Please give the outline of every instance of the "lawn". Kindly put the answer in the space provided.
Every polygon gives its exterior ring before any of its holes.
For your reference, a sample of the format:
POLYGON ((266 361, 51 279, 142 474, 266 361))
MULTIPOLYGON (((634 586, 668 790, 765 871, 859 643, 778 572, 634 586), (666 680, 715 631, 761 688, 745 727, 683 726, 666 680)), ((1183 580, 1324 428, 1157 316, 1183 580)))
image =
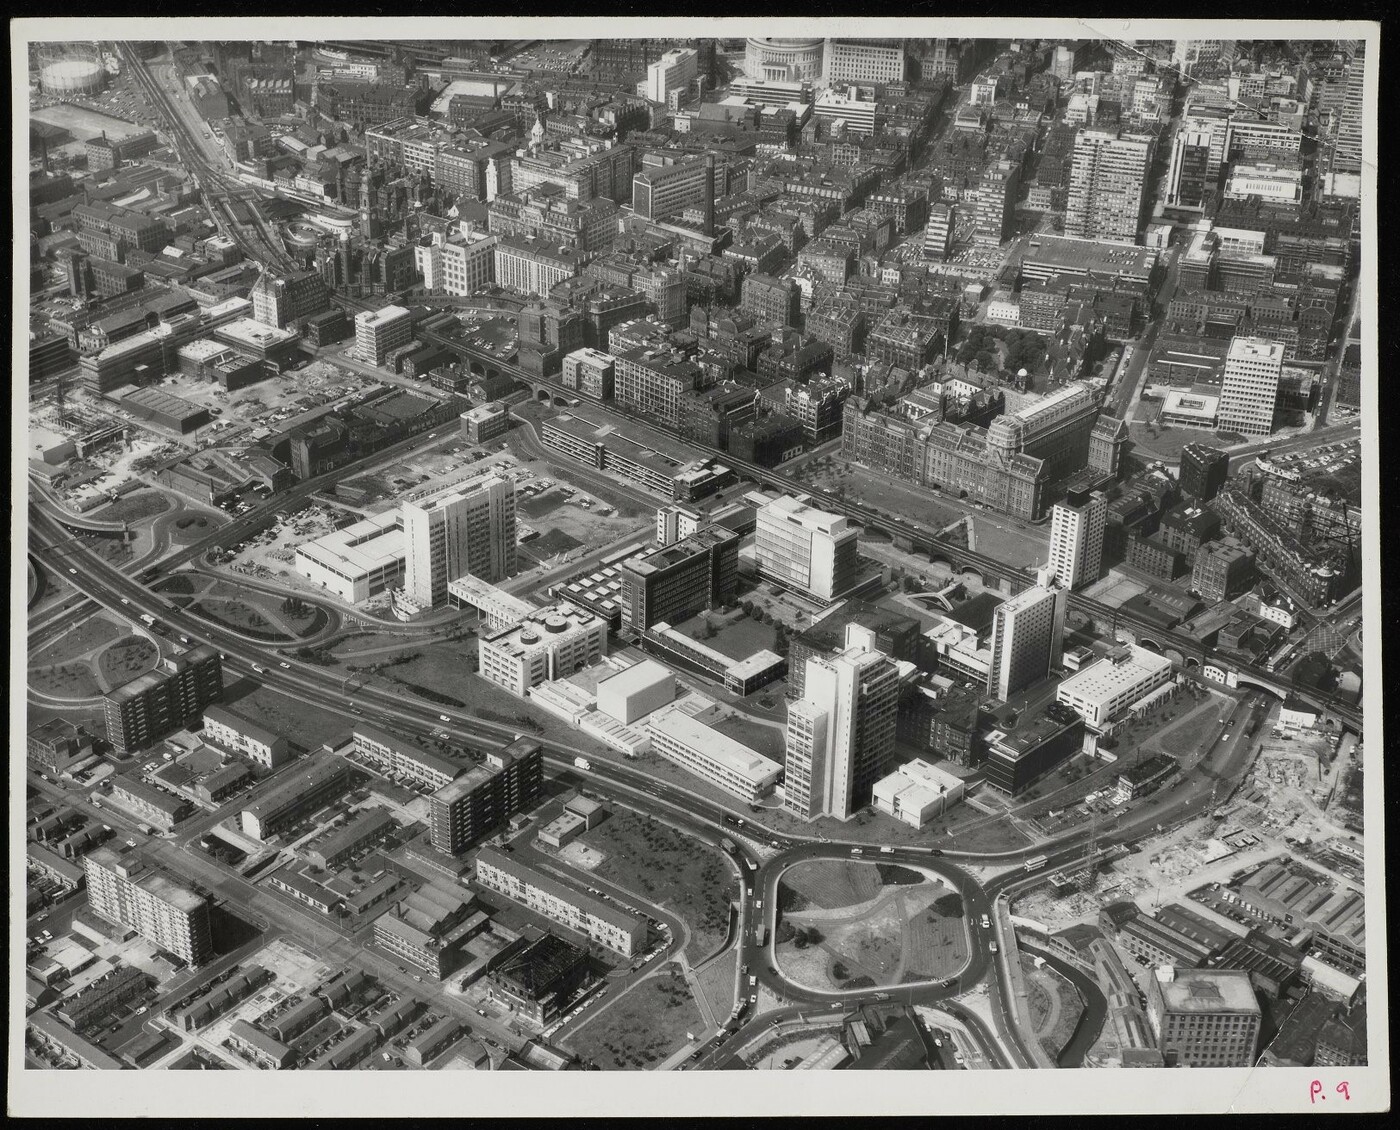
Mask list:
POLYGON ((882 884, 874 866, 842 860, 812 860, 799 863, 784 872, 779 884, 779 904, 785 910, 798 910, 797 906, 788 905, 792 896, 785 896, 785 889, 793 892, 808 905, 824 909, 835 909, 864 903, 880 893, 882 884))
POLYGON ((727 1017, 735 1003, 735 982, 738 953, 737 949, 731 949, 707 965, 697 976, 701 990, 709 1005, 711 1013, 717 1018, 727 1017))
POLYGON ((158 583, 155 587, 156 591, 166 595, 192 595, 195 590, 193 577, 185 574, 177 574, 158 583))
POLYGON ((759 725, 749 721, 741 714, 732 714, 717 724, 714 728, 762 755, 780 763, 784 761, 785 751, 784 731, 770 726, 759 725))
POLYGON ((77 540, 81 541, 87 548, 108 563, 118 565, 124 564, 132 558, 132 551, 121 536, 80 536, 77 540))
POLYGON ((273 625, 261 612, 243 601, 214 598, 206 595, 199 601, 188 606, 188 612, 250 635, 256 635, 272 642, 290 641, 290 637, 275 629, 273 625))
POLYGON ((672 962, 664 972, 641 982, 562 1041, 566 1047, 605 1070, 644 1070, 656 1066, 687 1042, 687 1032, 702 1036, 703 1019, 679 967, 672 962))
POLYGON ((36 692, 59 698, 86 698, 95 696, 101 693, 96 679, 87 663, 80 662, 29 670, 28 674, 29 684, 36 692))
POLYGON ((105 520, 118 520, 133 522, 169 511, 172 505, 169 499, 159 491, 147 490, 134 492, 120 498, 98 512, 93 516, 105 520))
POLYGON ((354 721, 354 717, 321 708, 287 697, 267 688, 244 680, 225 688, 224 705, 258 721, 262 725, 287 737, 291 743, 305 749, 315 749, 326 743, 338 744, 349 737, 354 721))
POLYGON ((123 636, 128 629, 100 615, 86 621, 31 655, 29 659, 31 665, 38 665, 62 663, 86 654, 101 645, 123 636))
POLYGON ((143 637, 129 636, 106 648, 97 659, 99 672, 114 689, 125 684, 154 667, 159 656, 159 651, 155 644, 143 637))
POLYGON ((200 514, 188 514, 169 524, 168 531, 171 541, 177 543, 188 543, 196 541, 208 534, 215 528, 215 523, 210 517, 200 514))
POLYGON ((702 845, 667 825, 623 807, 616 807, 609 818, 580 838, 606 856, 596 874, 683 917, 691 933, 685 953, 690 962, 698 961, 714 951, 723 941, 727 933, 730 902, 736 895, 734 873, 718 851, 702 845))

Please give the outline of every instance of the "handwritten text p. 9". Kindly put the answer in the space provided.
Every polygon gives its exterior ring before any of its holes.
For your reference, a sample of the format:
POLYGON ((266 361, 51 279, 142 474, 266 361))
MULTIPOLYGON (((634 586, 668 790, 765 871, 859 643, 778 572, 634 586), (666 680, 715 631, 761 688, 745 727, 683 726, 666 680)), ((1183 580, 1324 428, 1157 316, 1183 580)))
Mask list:
MULTIPOLYGON (((1319 1080, 1315 1079, 1310 1082, 1309 1089, 1310 1102, 1315 1105, 1319 1101, 1325 1101, 1326 1097, 1324 1084, 1319 1080)), ((1335 1093, 1341 1095, 1345 1101, 1349 1101, 1351 1097, 1349 1091, 1349 1083, 1344 1081, 1338 1083, 1335 1088, 1335 1093)))

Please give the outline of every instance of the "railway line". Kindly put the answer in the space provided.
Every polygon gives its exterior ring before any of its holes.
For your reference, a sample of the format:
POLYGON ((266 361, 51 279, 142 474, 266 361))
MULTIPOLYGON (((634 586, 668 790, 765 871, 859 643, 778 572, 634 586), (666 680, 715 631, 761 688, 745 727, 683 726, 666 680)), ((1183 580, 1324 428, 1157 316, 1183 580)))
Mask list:
POLYGON ((276 233, 258 213, 256 190, 212 165, 205 157, 194 134, 133 44, 124 42, 116 44, 128 73, 156 112, 165 120, 166 130, 182 161, 198 183, 211 216, 220 229, 238 244, 250 259, 286 270, 296 270, 299 266, 288 253, 276 233), (241 202, 248 211, 248 219, 241 219, 234 210, 233 201, 241 202))

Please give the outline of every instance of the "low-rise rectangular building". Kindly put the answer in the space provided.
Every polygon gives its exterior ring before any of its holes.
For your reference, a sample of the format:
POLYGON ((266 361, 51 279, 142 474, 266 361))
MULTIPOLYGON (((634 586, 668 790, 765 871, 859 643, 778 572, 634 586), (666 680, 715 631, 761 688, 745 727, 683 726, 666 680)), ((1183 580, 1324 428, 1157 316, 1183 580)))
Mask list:
POLYGON ((298 770, 290 777, 262 796, 241 812, 242 832, 259 840, 267 840, 324 804, 344 794, 352 785, 352 771, 345 762, 337 758, 298 770))
POLYGON ((206 707, 203 717, 203 736, 205 740, 223 749, 244 756, 270 770, 277 770, 290 759, 288 738, 221 705, 206 707))
POLYGON ((629 958, 643 946, 647 935, 646 922, 594 896, 518 861, 507 854, 492 847, 483 847, 477 858, 476 882, 485 888, 501 894, 629 958))
POLYGON ((394 735, 377 727, 361 723, 353 731, 354 753, 385 773, 401 776, 417 784, 439 790, 465 772, 464 766, 425 749, 406 739, 394 735))
POLYGON ((699 777, 751 803, 770 793, 782 771, 781 765, 680 710, 672 709, 661 712, 648 720, 646 727, 651 737, 653 750, 699 777))
POLYGON ((1118 652, 1086 667, 1061 683, 1057 693, 1057 701, 1077 711, 1091 728, 1101 731, 1123 710, 1172 679, 1172 661, 1163 655, 1135 645, 1129 645, 1118 652))

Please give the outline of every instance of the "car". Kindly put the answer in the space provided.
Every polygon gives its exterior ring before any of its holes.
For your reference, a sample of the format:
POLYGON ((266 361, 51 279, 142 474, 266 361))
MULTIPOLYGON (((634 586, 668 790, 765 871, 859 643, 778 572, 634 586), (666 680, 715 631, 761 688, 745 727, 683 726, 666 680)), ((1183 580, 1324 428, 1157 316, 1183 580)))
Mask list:
POLYGON ((251 665, 252 670, 257 673, 265 673, 265 668, 255 663, 251 665))
POLYGON ((49 930, 45 929, 40 936, 45 942, 51 941, 53 937, 52 933, 49 930))
POLYGON ((762 910, 763 903, 761 899, 757 899, 755 902, 755 908, 758 910, 762 910))
POLYGON ((850 849, 850 854, 854 856, 863 854, 863 849, 859 847, 854 847, 850 849))
POLYGON ((144 1004, 137 1008, 136 1013, 138 1015, 145 1014, 148 1010, 148 1006, 144 1004))
POLYGON ((41 922, 45 920, 48 916, 48 911, 40 913, 36 917, 36 922, 41 922))
POLYGON ((441 721, 446 722, 451 722, 451 718, 445 714, 440 714, 439 717, 441 721))
POLYGON ((71 567, 67 570, 70 574, 74 575, 78 574, 76 568, 71 567))
POLYGON ((749 983, 751 987, 756 985, 756 975, 749 975, 749 983))
POLYGON ((126 846, 133 848, 136 847, 136 842, 134 838, 128 838, 126 841, 126 846))
POLYGON ((757 1000, 757 994, 752 994, 749 998, 749 1004, 756 1004, 757 1000))
POLYGON ((128 605, 130 603, 128 598, 122 597, 120 602, 124 605, 128 605))
POLYGON ((279 667, 283 669, 290 669, 291 665, 287 662, 283 661, 279 663, 279 667))

